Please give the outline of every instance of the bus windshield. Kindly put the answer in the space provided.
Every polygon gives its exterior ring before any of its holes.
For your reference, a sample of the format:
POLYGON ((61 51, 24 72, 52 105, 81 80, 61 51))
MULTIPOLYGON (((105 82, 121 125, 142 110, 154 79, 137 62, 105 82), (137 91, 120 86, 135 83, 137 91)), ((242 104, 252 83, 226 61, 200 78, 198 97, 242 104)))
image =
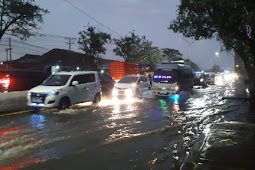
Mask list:
POLYGON ((170 70, 157 70, 154 72, 153 81, 153 82, 160 83, 172 83, 177 82, 178 72, 178 70, 176 69, 172 69, 170 70))

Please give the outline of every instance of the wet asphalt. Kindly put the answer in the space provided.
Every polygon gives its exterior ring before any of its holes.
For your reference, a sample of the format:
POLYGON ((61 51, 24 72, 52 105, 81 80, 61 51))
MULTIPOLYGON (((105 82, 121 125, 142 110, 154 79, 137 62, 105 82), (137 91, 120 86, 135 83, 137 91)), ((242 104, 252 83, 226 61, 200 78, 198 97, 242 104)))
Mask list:
POLYGON ((117 100, 106 96, 99 104, 83 103, 75 106, 67 110, 62 111, 52 110, 45 110, 35 114, 31 113, 2 117, 0 121, 0 169, 108 169, 179 169, 185 160, 194 144, 200 135, 204 133, 214 124, 234 112, 246 112, 248 105, 246 101, 232 100, 223 100, 224 96, 234 94, 236 90, 232 83, 219 86, 214 85, 206 88, 195 88, 189 92, 183 92, 178 96, 172 96, 169 98, 154 98, 149 91, 144 92, 141 96, 134 98, 117 100))

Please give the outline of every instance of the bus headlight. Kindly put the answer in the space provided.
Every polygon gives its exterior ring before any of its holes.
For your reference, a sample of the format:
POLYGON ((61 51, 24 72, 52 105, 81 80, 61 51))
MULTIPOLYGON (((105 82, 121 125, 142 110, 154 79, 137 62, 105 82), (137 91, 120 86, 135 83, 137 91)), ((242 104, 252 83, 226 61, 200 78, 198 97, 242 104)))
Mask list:
POLYGON ((129 97, 133 96, 133 91, 130 89, 126 89, 125 92, 126 96, 129 97))
POLYGON ((178 91, 179 90, 179 86, 176 86, 175 89, 175 91, 178 91))

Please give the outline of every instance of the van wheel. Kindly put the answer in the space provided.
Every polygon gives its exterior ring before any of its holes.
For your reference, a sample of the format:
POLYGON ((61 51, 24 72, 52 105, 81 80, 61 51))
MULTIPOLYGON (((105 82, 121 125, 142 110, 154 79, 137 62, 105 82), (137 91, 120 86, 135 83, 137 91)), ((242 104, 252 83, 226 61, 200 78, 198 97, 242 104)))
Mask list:
POLYGON ((95 99, 94 97, 93 103, 99 103, 101 100, 101 95, 100 94, 96 94, 95 99))
POLYGON ((70 100, 67 98, 62 98, 59 103, 58 110, 64 110, 70 107, 70 100))

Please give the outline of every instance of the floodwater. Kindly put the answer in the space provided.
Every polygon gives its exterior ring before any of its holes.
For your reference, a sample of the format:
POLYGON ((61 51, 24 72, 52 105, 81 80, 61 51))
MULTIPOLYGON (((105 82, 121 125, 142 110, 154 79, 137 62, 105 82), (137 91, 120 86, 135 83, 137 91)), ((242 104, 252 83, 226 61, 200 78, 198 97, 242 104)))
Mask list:
POLYGON ((219 86, 214 85, 206 88, 195 88, 190 92, 183 92, 178 96, 172 96, 168 98, 154 98, 149 90, 145 92, 139 98, 119 99, 104 98, 99 104, 84 103, 63 111, 51 110, 42 111, 36 114, 31 113, 13 116, 1 117, 0 126, 0 169, 7 169, 9 170, 22 168, 27 169, 179 169, 183 162, 184 162, 196 140, 200 134, 207 134, 214 123, 221 120, 230 113, 236 112, 241 113, 247 111, 248 105, 246 101, 230 100, 223 100, 221 97, 235 95, 236 89, 233 83, 219 86))

